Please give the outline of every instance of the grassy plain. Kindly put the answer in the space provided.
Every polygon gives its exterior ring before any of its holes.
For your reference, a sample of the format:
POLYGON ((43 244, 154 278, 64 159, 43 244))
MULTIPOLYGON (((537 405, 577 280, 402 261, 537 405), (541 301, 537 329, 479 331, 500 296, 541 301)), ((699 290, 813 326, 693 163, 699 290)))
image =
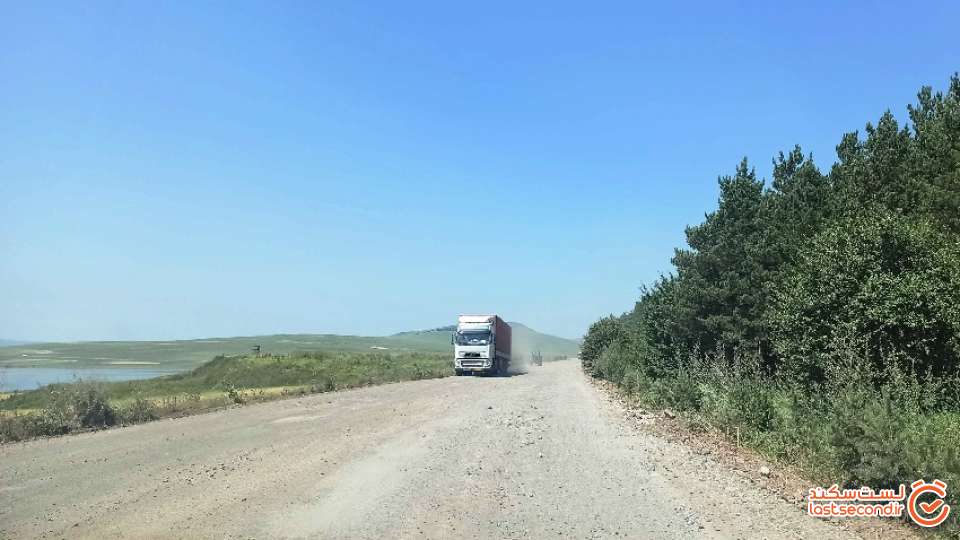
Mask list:
POLYGON ((37 436, 63 434, 79 430, 142 422, 168 416, 178 416, 227 406, 267 400, 290 395, 299 395, 401 381, 443 377, 453 373, 449 354, 424 352, 342 352, 332 351, 273 355, 220 356, 188 372, 152 379, 116 382, 82 381, 50 385, 34 390, 9 394, 0 403, 0 442, 26 439, 37 436))

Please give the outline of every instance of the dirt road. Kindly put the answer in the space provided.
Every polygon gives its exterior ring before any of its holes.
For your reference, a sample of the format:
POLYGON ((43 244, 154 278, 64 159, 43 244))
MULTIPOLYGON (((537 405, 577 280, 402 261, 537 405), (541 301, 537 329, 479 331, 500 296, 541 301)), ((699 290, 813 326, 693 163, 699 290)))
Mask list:
POLYGON ((845 531, 806 516, 794 506, 773 497, 709 458, 626 425, 621 411, 587 382, 574 361, 534 366, 528 374, 504 378, 454 378, 413 382, 287 400, 126 428, 0 447, 0 537, 178 538, 656 538, 683 537, 732 538, 845 537, 845 531))

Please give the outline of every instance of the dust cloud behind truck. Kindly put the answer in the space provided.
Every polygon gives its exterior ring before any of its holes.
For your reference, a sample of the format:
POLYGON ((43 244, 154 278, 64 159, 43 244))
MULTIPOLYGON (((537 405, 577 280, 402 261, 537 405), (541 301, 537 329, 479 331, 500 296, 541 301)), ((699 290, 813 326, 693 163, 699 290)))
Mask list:
POLYGON ((505 374, 508 370, 511 357, 512 332, 510 327, 503 319, 496 315, 461 315, 458 320, 458 325, 453 335, 455 372, 458 376, 467 373, 484 373, 505 374))

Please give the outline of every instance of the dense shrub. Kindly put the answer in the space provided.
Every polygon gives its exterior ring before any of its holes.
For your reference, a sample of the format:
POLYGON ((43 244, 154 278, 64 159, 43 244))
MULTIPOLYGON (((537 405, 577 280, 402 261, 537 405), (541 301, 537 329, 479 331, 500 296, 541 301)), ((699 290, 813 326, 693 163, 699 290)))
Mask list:
POLYGON ((73 383, 52 385, 38 392, 46 393, 47 405, 34 414, 20 414, 14 410, 12 415, 0 416, 0 441, 15 441, 38 436, 52 436, 65 434, 80 429, 102 428, 118 424, 120 416, 117 411, 109 402, 101 384, 79 380, 73 383))
POLYGON ((593 373, 594 366, 607 346, 616 341, 623 335, 624 331, 623 325, 617 317, 611 316, 602 319, 592 324, 583 340, 580 353, 581 362, 585 370, 589 373, 593 373))
POLYGON ((94 383, 77 384, 71 388, 72 411, 78 425, 84 428, 102 428, 117 424, 117 416, 116 412, 109 402, 102 387, 94 383))
POLYGON ((691 411, 700 409, 703 399, 703 392, 696 378, 688 371, 677 371, 675 376, 655 379, 651 389, 656 404, 682 411, 691 411))
POLYGON ((874 374, 882 372, 881 356, 900 354, 912 360, 911 370, 917 373, 929 372, 937 376, 956 372, 960 363, 960 246, 955 240, 951 242, 929 225, 878 209, 874 212, 841 221, 815 237, 783 281, 775 297, 770 319, 774 347, 786 369, 804 381, 821 382, 829 365, 853 339, 863 345, 862 353, 872 358, 874 374))
POLYGON ((159 412, 154 402, 141 396, 137 396, 129 405, 119 410, 119 415, 124 424, 135 424, 150 421, 159 418, 159 412))

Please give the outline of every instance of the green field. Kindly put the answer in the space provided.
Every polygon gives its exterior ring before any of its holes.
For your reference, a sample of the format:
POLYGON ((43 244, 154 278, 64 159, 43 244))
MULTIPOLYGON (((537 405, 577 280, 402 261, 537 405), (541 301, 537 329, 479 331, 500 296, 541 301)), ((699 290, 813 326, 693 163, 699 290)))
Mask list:
POLYGON ((445 376, 453 373, 452 364, 446 355, 439 353, 370 351, 366 352, 309 352, 278 356, 268 355, 219 356, 187 372, 149 379, 111 382, 56 383, 34 390, 12 393, 0 401, 0 410, 35 410, 50 406, 57 396, 66 390, 87 384, 93 385, 113 403, 120 405, 138 398, 158 400, 178 395, 185 396, 211 394, 222 397, 231 389, 242 392, 262 391, 298 390, 323 391, 388 382, 445 376))
POLYGON ((9 394, 0 400, 0 442, 20 441, 39 436, 60 435, 82 430, 137 423, 173 416, 181 416, 232 405, 393 382, 443 377, 453 374, 452 362, 444 353, 367 351, 363 352, 332 352, 328 351, 274 355, 219 356, 188 372, 145 380, 110 382, 83 381, 51 384, 38 389, 9 394))
MULTIPOLYGON (((261 345, 263 353, 283 355, 299 352, 331 351, 352 352, 372 351, 442 353, 452 352, 449 327, 430 330, 405 332, 388 336, 358 336, 323 334, 289 334, 168 341, 118 341, 59 343, 32 343, 28 345, 0 347, 0 367, 51 367, 74 368, 115 367, 150 367, 172 371, 189 371, 219 355, 241 355, 249 353, 254 345, 261 345)), ((532 351, 539 350, 545 359, 561 356, 576 356, 580 347, 577 341, 537 332, 520 323, 512 323, 515 356, 526 359, 532 351)))

